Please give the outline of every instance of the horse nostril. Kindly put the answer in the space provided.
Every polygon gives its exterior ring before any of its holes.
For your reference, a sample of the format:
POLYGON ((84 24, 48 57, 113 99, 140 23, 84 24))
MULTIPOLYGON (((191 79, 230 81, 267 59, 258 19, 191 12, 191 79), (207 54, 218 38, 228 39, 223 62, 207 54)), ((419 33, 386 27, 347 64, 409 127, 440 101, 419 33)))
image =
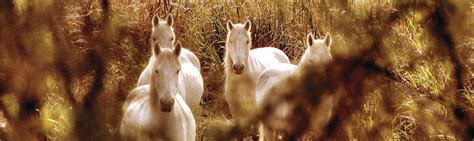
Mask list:
POLYGON ((175 106, 174 105, 174 102, 176 101, 172 100, 171 99, 170 106, 171 107, 175 106))

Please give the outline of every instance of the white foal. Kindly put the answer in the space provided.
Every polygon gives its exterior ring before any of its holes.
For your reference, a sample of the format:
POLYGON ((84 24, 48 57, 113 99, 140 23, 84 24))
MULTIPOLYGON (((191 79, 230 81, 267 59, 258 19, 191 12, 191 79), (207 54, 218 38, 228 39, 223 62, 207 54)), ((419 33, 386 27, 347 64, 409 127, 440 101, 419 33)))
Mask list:
POLYGON ((290 63, 288 58, 281 50, 271 47, 259 48, 251 50, 252 41, 250 34, 251 24, 249 20, 244 24, 234 24, 229 20, 227 23, 227 27, 228 31, 225 49, 226 49, 224 64, 225 62, 225 72, 226 76, 225 89, 225 96, 229 105, 230 111, 237 124, 248 124, 249 116, 254 112, 256 107, 255 96, 255 88, 257 77, 262 71, 271 66, 280 63, 290 63))
MULTIPOLYGON (((198 58, 190 51, 182 47, 182 52, 179 57, 179 59, 182 65, 183 71, 182 75, 180 77, 185 83, 183 91, 179 93, 183 96, 183 97, 188 105, 193 109, 198 107, 204 90, 202 77, 200 73, 200 64, 198 58)), ((166 21, 161 21, 156 14, 153 18, 152 27, 151 42, 152 44, 157 43, 164 48, 172 48, 174 44, 175 40, 175 34, 172 27, 173 23, 173 19, 171 15, 168 16, 166 21)), ((150 83, 150 78, 148 77, 152 71, 151 67, 156 61, 155 57, 151 55, 148 65, 145 69, 141 74, 137 83, 137 86, 141 86, 150 83)))
MULTIPOLYGON (((329 62, 332 60, 332 56, 330 52, 331 38, 329 32, 324 39, 320 39, 316 40, 313 38, 312 34, 308 34, 307 39, 307 48, 305 52, 301 58, 298 66, 290 64, 279 64, 268 68, 259 75, 257 82, 256 92, 257 106, 262 109, 262 105, 268 98, 266 97, 271 97, 274 95, 268 91, 282 80, 286 76, 293 74, 293 72, 303 68, 306 65, 310 65, 321 64, 329 62)), ((267 118, 271 121, 262 122, 264 123, 260 129, 260 134, 261 140, 279 140, 282 135, 275 130, 271 130, 272 125, 267 124, 280 124, 279 128, 280 127, 284 127, 284 124, 289 124, 286 121, 291 108, 290 103, 285 102, 278 105, 278 107, 274 107, 275 109, 273 113, 270 113, 269 118, 267 118)))
POLYGON ((123 106, 124 113, 120 129, 120 132, 124 140, 159 140, 182 141, 195 141, 196 127, 194 118, 191 111, 179 93, 181 88, 179 82, 179 75, 184 68, 180 64, 179 57, 181 50, 180 46, 175 47, 175 49, 160 49, 157 43, 154 49, 154 55, 157 61, 151 65, 153 72, 148 76, 151 80, 150 84, 140 86, 131 91, 131 92, 123 106))

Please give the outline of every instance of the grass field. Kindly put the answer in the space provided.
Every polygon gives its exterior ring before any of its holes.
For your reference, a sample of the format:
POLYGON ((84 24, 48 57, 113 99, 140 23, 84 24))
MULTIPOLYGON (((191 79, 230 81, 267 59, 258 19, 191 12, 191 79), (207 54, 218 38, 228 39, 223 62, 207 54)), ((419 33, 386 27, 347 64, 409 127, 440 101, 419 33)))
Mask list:
MULTIPOLYGON (((0 140, 116 140, 120 137, 118 131, 122 114, 122 105, 129 91, 135 87, 139 75, 146 65, 151 54, 149 39, 153 14, 157 14, 163 18, 168 14, 174 15, 174 29, 177 39, 197 55, 201 62, 205 90, 200 108, 194 114, 198 127, 198 139, 208 140, 222 137, 226 139, 234 134, 227 105, 223 95, 225 78, 223 64, 227 20, 243 24, 248 18, 252 23, 253 47, 273 46, 284 51, 293 63, 297 63, 306 48, 306 34, 311 33, 322 39, 327 32, 333 36, 332 54, 335 59, 333 64, 325 66, 328 79, 321 79, 326 84, 332 84, 328 91, 337 97, 330 122, 321 126, 312 125, 294 133, 301 140, 333 139, 344 140, 471 140, 474 135, 474 3, 460 0, 409 1, 380 0, 291 2, 281 1, 251 2, 169 2, 119 0, 113 1, 6 0, 2 2, 0 9, 0 104, 0 140), (354 71, 344 71, 349 68, 354 71)), ((317 115, 307 113, 302 123, 317 119, 317 115)), ((319 101, 311 101, 307 104, 317 105, 319 101)))

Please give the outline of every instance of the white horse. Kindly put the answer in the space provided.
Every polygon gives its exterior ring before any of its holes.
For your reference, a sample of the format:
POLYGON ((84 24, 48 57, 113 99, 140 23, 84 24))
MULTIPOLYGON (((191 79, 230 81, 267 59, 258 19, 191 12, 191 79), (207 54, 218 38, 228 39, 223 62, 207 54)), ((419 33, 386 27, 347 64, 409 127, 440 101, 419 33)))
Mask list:
MULTIPOLYGON (((198 107, 204 90, 202 77, 200 73, 200 64, 198 58, 190 51, 182 47, 181 55, 178 57, 182 65, 183 71, 182 75, 180 75, 180 79, 183 79, 185 83, 184 88, 180 93, 185 100, 188 105, 193 109, 198 107)), ((152 44, 157 43, 164 48, 170 48, 174 45, 175 39, 175 34, 172 27, 173 23, 173 19, 171 15, 168 16, 166 21, 161 21, 156 14, 153 18, 152 27, 151 42, 152 44)), ((150 78, 148 77, 152 71, 151 67, 156 61, 155 57, 151 56, 148 64, 144 71, 141 74, 137 83, 137 86, 141 86, 150 83, 150 78)))
MULTIPOLYGON (((262 108, 262 104, 270 97, 275 96, 268 91, 277 84, 281 82, 284 77, 292 74, 296 71, 300 70, 306 65, 310 65, 321 64, 329 62, 332 60, 332 56, 330 52, 331 41, 331 37, 329 32, 324 39, 320 39, 316 40, 313 38, 312 34, 308 34, 307 39, 307 48, 304 54, 301 58, 298 66, 290 64, 279 64, 268 68, 259 75, 256 86, 256 91, 257 107, 262 108)), ((278 132, 271 129, 276 127, 268 124, 279 124, 279 127, 285 127, 286 121, 292 105, 286 102, 282 102, 275 109, 273 113, 270 113, 269 117, 269 121, 264 122, 260 128, 260 134, 261 140, 278 140, 282 135, 278 132)))
POLYGON ((157 43, 154 49, 154 55, 157 61, 154 62, 151 67, 153 71, 149 76, 151 80, 150 84, 140 86, 131 91, 131 92, 123 106, 124 113, 120 129, 121 134, 125 140, 160 140, 183 141, 195 141, 196 127, 195 121, 191 111, 179 93, 182 88, 179 83, 180 79, 179 75, 184 68, 180 65, 179 56, 181 51, 181 47, 179 43, 174 49, 161 49, 157 43))
POLYGON ((255 94, 255 88, 257 77, 262 71, 271 66, 280 63, 290 63, 288 57, 281 50, 271 47, 258 48, 251 50, 252 41, 250 34, 251 24, 249 20, 244 24, 234 24, 229 20, 227 24, 228 35, 227 33, 225 60, 224 59, 226 77, 225 88, 225 96, 229 105, 230 111, 237 124, 248 124, 250 115, 256 109, 255 94))

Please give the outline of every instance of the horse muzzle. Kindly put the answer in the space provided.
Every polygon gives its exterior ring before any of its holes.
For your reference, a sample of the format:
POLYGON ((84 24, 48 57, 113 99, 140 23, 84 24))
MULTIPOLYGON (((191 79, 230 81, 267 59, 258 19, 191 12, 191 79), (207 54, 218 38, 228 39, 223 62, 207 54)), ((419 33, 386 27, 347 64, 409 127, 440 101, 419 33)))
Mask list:
POLYGON ((161 107, 161 111, 164 112, 171 112, 172 109, 174 105, 174 100, 172 99, 161 99, 160 101, 161 107))
POLYGON ((245 67, 243 64, 233 64, 232 67, 234 73, 237 74, 242 74, 243 71, 245 67))

